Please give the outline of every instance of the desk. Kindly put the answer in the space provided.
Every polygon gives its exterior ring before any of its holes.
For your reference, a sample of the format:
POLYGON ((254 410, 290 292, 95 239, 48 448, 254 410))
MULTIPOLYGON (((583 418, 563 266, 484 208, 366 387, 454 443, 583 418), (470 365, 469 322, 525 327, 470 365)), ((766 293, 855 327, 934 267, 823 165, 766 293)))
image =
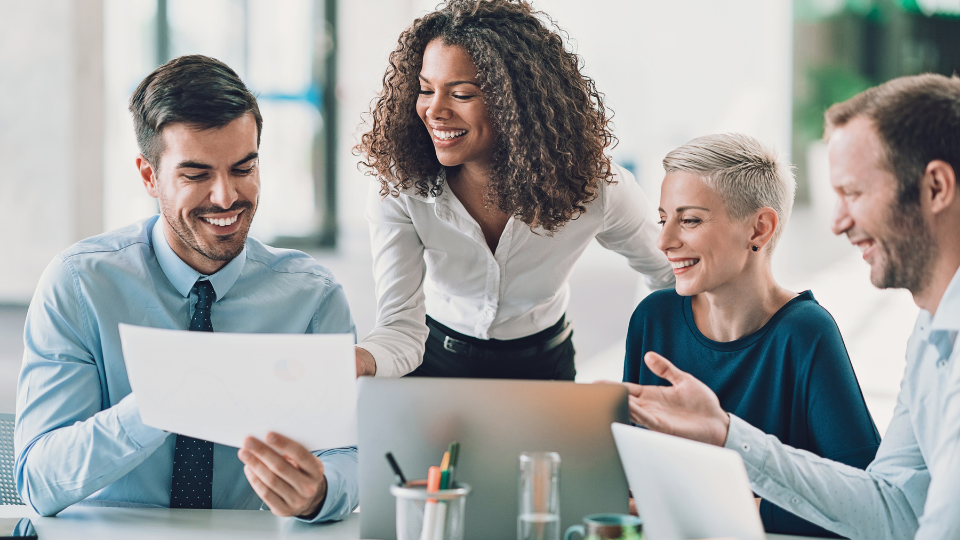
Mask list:
MULTIPOLYGON (((76 540, 157 539, 172 540, 263 539, 309 538, 327 540, 355 540, 359 538, 359 514, 355 513, 342 522, 317 525, 306 524, 292 519, 277 517, 266 511, 226 510, 203 510, 140 508, 94 507, 74 506, 51 518, 38 517, 25 506, 0 506, 0 518, 30 517, 41 540, 72 539, 76 540)), ((787 536, 770 534, 767 540, 814 540, 805 537, 787 536)))

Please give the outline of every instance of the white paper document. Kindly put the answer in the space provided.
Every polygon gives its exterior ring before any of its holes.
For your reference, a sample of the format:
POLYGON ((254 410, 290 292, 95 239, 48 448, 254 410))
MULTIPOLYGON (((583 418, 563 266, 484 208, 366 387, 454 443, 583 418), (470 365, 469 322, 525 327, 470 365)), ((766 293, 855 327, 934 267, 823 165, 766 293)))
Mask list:
POLYGON ((136 398, 144 424, 168 431, 239 448, 247 435, 262 439, 272 430, 292 439, 311 450, 355 445, 357 440, 354 337, 350 334, 245 334, 222 332, 198 332, 149 328, 120 324, 120 337, 129 381, 136 398))

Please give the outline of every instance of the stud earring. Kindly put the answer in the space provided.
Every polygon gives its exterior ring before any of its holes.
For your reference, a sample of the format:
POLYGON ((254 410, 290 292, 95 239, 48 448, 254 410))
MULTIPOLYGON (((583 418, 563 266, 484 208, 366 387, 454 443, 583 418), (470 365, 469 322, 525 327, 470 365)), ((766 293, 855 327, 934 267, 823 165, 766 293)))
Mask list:
POLYGON ((755 245, 753 246, 752 247, 752 251, 757 252, 759 251, 759 247, 755 245))

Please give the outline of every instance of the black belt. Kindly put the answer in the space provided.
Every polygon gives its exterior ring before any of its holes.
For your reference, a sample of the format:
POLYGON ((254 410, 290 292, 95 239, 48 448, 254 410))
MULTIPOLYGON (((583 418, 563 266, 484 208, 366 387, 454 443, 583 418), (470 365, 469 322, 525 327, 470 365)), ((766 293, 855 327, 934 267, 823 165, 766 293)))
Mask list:
POLYGON ((512 360, 530 357, 545 353, 564 343, 570 336, 573 330, 569 321, 565 321, 563 327, 552 337, 536 345, 526 347, 521 349, 495 350, 472 344, 446 335, 443 331, 432 324, 428 324, 430 338, 438 340, 443 344, 444 349, 450 352, 468 357, 472 360, 494 361, 499 360, 512 360))

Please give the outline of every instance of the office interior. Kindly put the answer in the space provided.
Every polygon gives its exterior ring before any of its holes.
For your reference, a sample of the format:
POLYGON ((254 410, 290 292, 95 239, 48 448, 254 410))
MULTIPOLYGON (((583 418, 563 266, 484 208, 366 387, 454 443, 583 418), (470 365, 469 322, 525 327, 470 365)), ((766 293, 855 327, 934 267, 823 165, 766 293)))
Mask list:
MULTIPOLYGON (((14 412, 25 314, 41 271, 56 254, 78 240, 113 229, 157 212, 156 202, 145 193, 133 166, 137 150, 126 102, 135 85, 160 63, 182 54, 205 53, 231 65, 258 96, 265 121, 261 156, 263 200, 251 234, 270 244, 302 249, 332 270, 345 289, 361 339, 374 326, 376 307, 364 205, 370 178, 363 175, 352 151, 398 35, 413 19, 433 8, 436 0, 3 0, 0 5, 0 220, 3 261, 0 265, 0 412, 14 412)), ((904 345, 918 311, 907 292, 874 290, 858 251, 828 229, 834 200, 828 181, 824 145, 820 140, 823 109, 866 88, 897 76, 925 72, 953 73, 960 69, 960 4, 950 0, 678 0, 667 2, 620 0, 533 0, 563 28, 613 110, 618 145, 610 151, 615 161, 632 171, 653 204, 659 199, 660 161, 667 151, 694 137, 717 132, 745 132, 777 148, 796 166, 798 190, 794 211, 773 262, 779 283, 795 291, 810 289, 838 323, 865 396, 881 435, 889 424, 904 363, 904 345)), ((620 380, 628 318, 646 291, 623 259, 594 243, 577 265, 570 283, 572 295, 568 316, 575 321, 578 381, 620 380)))

